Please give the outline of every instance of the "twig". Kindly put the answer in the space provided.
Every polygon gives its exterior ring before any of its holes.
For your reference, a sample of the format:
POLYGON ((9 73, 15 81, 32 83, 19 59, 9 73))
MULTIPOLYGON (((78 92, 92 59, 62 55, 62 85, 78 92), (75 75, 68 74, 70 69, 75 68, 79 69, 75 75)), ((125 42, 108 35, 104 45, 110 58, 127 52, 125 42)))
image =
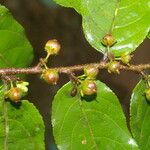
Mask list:
MULTIPOLYGON (((38 64, 37 66, 28 68, 1 68, 0 71, 0 75, 7 75, 24 74, 38 74, 42 73, 42 67, 38 64)), ((65 73, 79 71, 83 70, 85 67, 90 66, 96 67, 100 69, 107 69, 108 63, 101 61, 103 62, 98 63, 94 63, 79 65, 70 66, 62 67, 48 68, 51 69, 55 69, 59 71, 59 73, 65 73)), ((127 71, 139 72, 138 73, 144 70, 150 69, 150 64, 146 64, 132 65, 128 66, 120 64, 119 68, 117 69, 127 71)))

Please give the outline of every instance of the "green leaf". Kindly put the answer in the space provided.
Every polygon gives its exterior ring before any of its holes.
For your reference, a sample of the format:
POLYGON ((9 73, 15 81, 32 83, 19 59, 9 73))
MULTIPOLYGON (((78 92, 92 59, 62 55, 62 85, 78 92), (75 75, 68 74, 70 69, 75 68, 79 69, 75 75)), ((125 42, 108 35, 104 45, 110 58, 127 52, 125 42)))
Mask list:
POLYGON ((1 98, 0 103, 0 146, 2 150, 17 150, 21 149, 32 150, 43 150, 45 149, 44 144, 44 124, 41 116, 38 111, 33 104, 30 103, 26 100, 22 100, 22 104, 20 106, 18 105, 14 105, 9 102, 3 101, 2 98, 2 93, 0 97, 1 98))
MULTIPOLYGON (((38 111, 33 104, 32 104, 25 100, 22 100, 21 105, 17 104, 13 104, 8 101, 4 101, 4 92, 7 90, 3 90, 3 85, 0 90, 0 149, 5 150, 17 150, 21 149, 34 150, 43 150, 45 149, 44 142, 44 124, 41 116, 38 111)), ((24 30, 21 25, 16 22, 6 7, 0 6, 0 67, 24 67, 30 64, 32 60, 33 57, 32 48, 25 35, 24 30)))
POLYGON ((31 63, 33 56, 32 48, 25 35, 25 33, 23 27, 18 23, 17 23, 8 10, 8 9, 3 6, 0 5, 0 67, 23 67, 28 65, 31 63))
POLYGON ((80 14, 80 12, 82 8, 82 0, 53 0, 55 1, 59 4, 66 7, 72 7, 75 8, 80 14))
POLYGON ((140 81, 137 85, 133 91, 133 93, 131 99, 131 105, 130 112, 131 116, 130 121, 131 129, 134 137, 139 145, 140 149, 143 150, 149 150, 150 148, 150 105, 147 101, 144 93, 146 88, 146 83, 144 81, 140 81))
POLYGON ((144 39, 147 35, 150 28, 150 15, 150 7, 149 0, 94 0, 79 0, 76 4, 76 0, 54 0, 59 4, 60 4, 64 6, 76 8, 75 9, 82 15, 83 19, 83 27, 85 35, 88 41, 94 48, 103 53, 107 52, 106 51, 106 49, 101 43, 101 39, 108 33, 112 33, 112 35, 116 38, 117 42, 110 50, 111 51, 116 55, 114 56, 119 56, 125 52, 132 52, 142 43, 144 39))
POLYGON ((90 99, 80 99, 80 96, 72 97, 71 98, 70 93, 72 86, 70 83, 65 85, 59 90, 54 99, 52 107, 52 123, 54 136, 58 147, 61 150, 88 150, 93 149, 100 150, 98 149, 104 150, 108 149, 109 150, 124 150, 138 150, 137 146, 135 142, 131 136, 127 128, 125 117, 122 110, 119 102, 116 96, 103 82, 97 81, 97 85, 98 89, 97 96, 90 99))

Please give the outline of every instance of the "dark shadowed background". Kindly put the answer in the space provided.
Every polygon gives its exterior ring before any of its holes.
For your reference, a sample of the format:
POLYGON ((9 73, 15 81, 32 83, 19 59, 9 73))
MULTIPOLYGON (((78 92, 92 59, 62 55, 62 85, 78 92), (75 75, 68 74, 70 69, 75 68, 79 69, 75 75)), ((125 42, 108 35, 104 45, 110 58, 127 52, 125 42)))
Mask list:
MULTIPOLYGON (((77 64, 81 64, 99 61, 102 55, 91 47, 85 39, 82 29, 81 22, 82 20, 80 15, 79 15, 72 9, 60 7, 50 0, 0 0, 0 3, 6 6, 11 11, 13 15, 20 24, 25 28, 26 34, 34 49, 35 56, 32 65, 34 65, 38 62, 39 58, 45 55, 43 48, 46 41, 50 39, 55 38, 61 42, 62 46, 61 52, 57 57, 52 57, 49 66, 64 66, 77 64)), ((69 80, 66 76, 62 76, 57 86, 50 86, 40 80, 38 76, 29 75, 27 79, 30 83, 28 99, 36 105, 43 117, 45 123, 46 129, 45 136, 46 146, 46 150, 56 150, 53 138, 50 118, 51 114, 51 106, 54 95, 61 86, 69 80)), ((120 100, 125 112, 127 117, 129 113, 129 101, 131 93, 134 87, 139 80, 140 76, 130 72, 123 72, 119 75, 111 75, 106 72, 100 72, 98 79, 106 83, 116 94, 120 100)), ((146 63, 150 62, 150 44, 147 38, 140 46, 134 54, 133 63, 146 63)))

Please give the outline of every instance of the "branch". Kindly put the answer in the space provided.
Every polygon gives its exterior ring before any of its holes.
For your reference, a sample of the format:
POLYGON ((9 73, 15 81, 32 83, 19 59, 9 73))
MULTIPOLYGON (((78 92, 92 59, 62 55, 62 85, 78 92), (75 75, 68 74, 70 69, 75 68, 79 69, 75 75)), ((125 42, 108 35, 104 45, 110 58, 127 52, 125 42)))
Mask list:
MULTIPOLYGON (((43 70, 43 68, 38 64, 37 66, 28 68, 1 68, 0 71, 0 75, 7 75, 24 74, 41 74, 43 70)), ((58 70, 59 73, 65 73, 79 71, 83 70, 85 67, 90 66, 99 68, 100 70, 103 69, 107 69, 108 67, 108 63, 101 61, 103 62, 98 63, 94 63, 88 64, 78 65, 62 67, 48 68, 50 69, 54 69, 58 70)), ((120 70, 131 71, 139 73, 144 70, 150 69, 150 64, 146 64, 132 65, 128 66, 126 65, 120 64, 118 68, 120 70)))

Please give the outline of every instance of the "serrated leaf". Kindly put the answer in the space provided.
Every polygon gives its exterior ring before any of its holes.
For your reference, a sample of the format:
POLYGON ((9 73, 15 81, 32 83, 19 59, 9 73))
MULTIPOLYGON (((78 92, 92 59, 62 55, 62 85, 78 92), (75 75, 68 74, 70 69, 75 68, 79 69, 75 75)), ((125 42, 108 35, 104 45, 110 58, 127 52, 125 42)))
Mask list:
POLYGON ((33 56, 32 47, 25 35, 25 32, 22 26, 17 22, 15 20, 12 16, 8 10, 8 9, 3 6, 0 5, 0 67, 23 67, 28 65, 31 63, 33 56))
POLYGON ((20 107, 14 106, 9 102, 5 102, 5 106, 2 100, 0 102, 0 148, 3 150, 17 150, 21 149, 32 150, 43 150, 45 149, 44 142, 44 124, 41 116, 38 111, 33 104, 30 103, 26 100, 22 100, 22 103, 20 107))
POLYGON ((130 122, 131 130, 133 134, 134 138, 135 138, 138 144, 140 149, 143 150, 149 150, 150 148, 150 105, 147 101, 144 93, 146 88, 146 83, 144 81, 140 81, 137 85, 133 91, 133 93, 131 98, 130 115, 131 113, 130 122))
POLYGON ((97 81, 97 88, 98 86, 97 96, 90 99, 83 99, 81 100, 79 96, 73 97, 70 96, 70 92, 72 88, 72 86, 70 83, 65 85, 59 90, 54 99, 52 107, 52 123, 54 136, 59 150, 88 150, 93 149, 100 150, 98 149, 104 150, 108 149, 109 150, 138 150, 137 146, 135 142, 128 131, 124 115, 118 100, 116 96, 103 82, 97 81))
POLYGON ((116 38, 117 42, 110 50, 111 51, 116 55, 114 56, 119 56, 125 52, 133 52, 142 42, 147 35, 149 31, 150 27, 150 14, 150 7, 149 0, 79 0, 76 5, 76 0, 55 0, 57 3, 67 7, 72 7, 74 8, 82 15, 83 19, 83 27, 86 38, 91 45, 96 49, 101 52, 104 53, 106 52, 106 48, 101 44, 101 40, 106 34, 111 32, 114 37, 116 38))

